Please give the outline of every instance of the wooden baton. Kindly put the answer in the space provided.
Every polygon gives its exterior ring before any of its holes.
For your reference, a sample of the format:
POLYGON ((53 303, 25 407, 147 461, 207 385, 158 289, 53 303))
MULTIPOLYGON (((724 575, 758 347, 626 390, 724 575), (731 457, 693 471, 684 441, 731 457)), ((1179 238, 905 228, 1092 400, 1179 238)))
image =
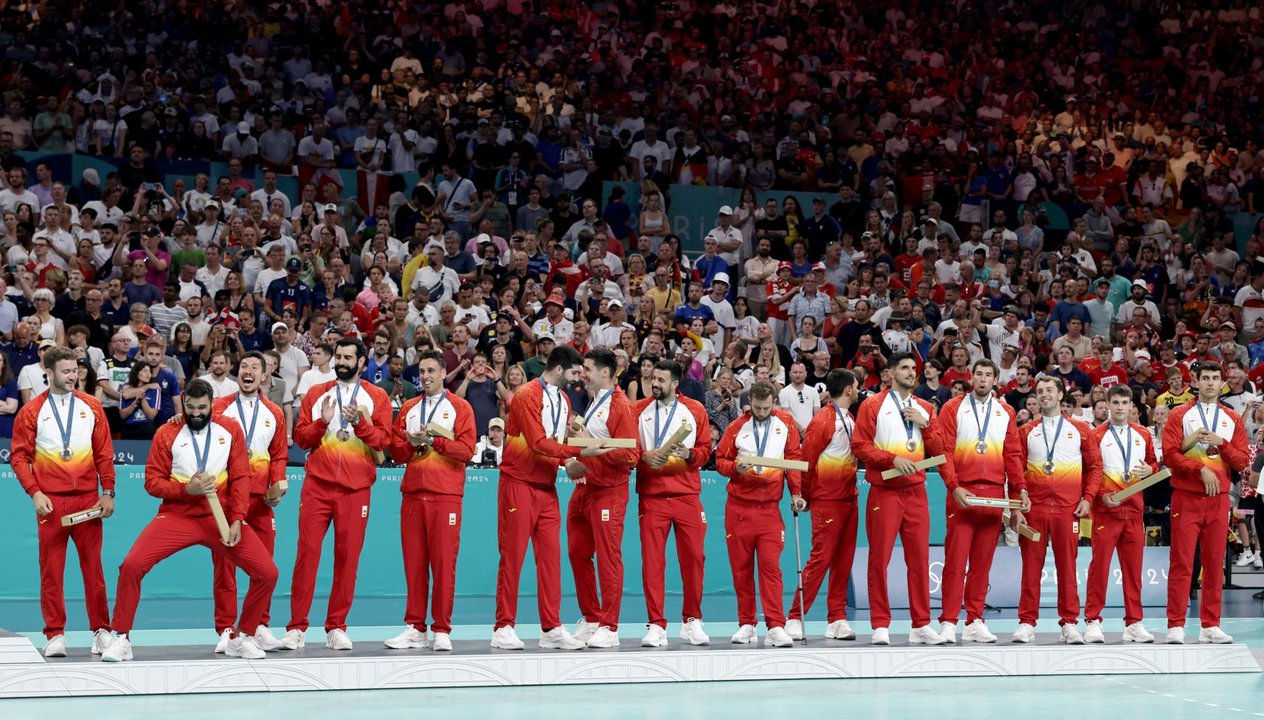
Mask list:
MULTIPOLYGON (((914 463, 915 471, 920 471, 939 466, 946 462, 944 455, 937 455, 914 463)), ((903 474, 897 468, 892 468, 881 472, 881 479, 888 480, 901 476, 903 474)))
POLYGON ((1135 482, 1123 489, 1112 494, 1111 498, 1118 503, 1131 496, 1170 477, 1170 469, 1163 469, 1158 472, 1135 482))
POLYGON ((638 441, 634 438, 601 438, 586 436, 572 436, 567 438, 566 444, 570 446, 588 448, 600 446, 617 449, 630 449, 638 447, 638 441))
POLYGON ((1024 523, 1019 525, 1014 529, 1022 536, 1033 542, 1038 542, 1041 538, 1041 533, 1033 529, 1028 525, 1024 523))
POLYGON ((103 516, 104 511, 100 506, 83 511, 69 514, 61 516, 61 526, 67 527, 79 524, 94 519, 99 518, 103 516))
POLYGON ((432 437, 441 437, 450 440, 454 440, 455 436, 453 432, 433 422, 431 422, 425 426, 424 431, 432 437))
POLYGON ((972 496, 966 500, 966 504, 973 507, 997 508, 1002 509, 1022 509, 1022 501, 1017 499, 997 498, 993 498, 977 496, 972 496))
POLYGON ((684 441, 692 429, 688 422, 682 422, 682 424, 674 434, 667 440, 665 444, 657 449, 662 450, 669 451, 684 441))
MULTIPOLYGON (((385 462, 385 453, 379 450, 369 447, 370 452, 375 464, 380 465, 385 462)), ((369 410, 367 406, 361 405, 357 407, 365 421, 372 425, 372 418, 369 410)))
POLYGON ((751 455, 740 455, 735 459, 739 463, 762 467, 768 467, 785 470, 806 471, 809 469, 809 463, 804 461, 773 457, 767 457, 751 455))
POLYGON ((222 541, 227 542, 229 537, 230 528, 219 498, 216 490, 212 489, 210 493, 205 496, 207 500, 221 537, 222 541))

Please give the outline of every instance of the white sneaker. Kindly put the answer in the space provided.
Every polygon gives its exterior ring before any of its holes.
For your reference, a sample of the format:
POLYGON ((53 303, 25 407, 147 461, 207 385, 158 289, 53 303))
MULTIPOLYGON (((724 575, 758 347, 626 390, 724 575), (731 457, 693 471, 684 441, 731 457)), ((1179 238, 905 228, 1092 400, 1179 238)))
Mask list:
POLYGON ((871 640, 872 645, 888 646, 890 645, 889 632, 889 628, 874 628, 871 640))
POLYGON ((945 644, 956 644, 957 640, 956 635, 956 624, 949 622, 942 622, 939 634, 945 644))
POLYGON ((453 648, 449 633, 441 633, 437 632, 434 634, 433 649, 437 652, 451 652, 453 648))
POLYGON ((339 651, 351 651, 353 648, 353 644, 347 633, 340 629, 335 628, 327 632, 326 648, 339 651))
POLYGON ((771 646, 778 648, 784 648, 793 647, 794 641, 784 627, 774 627, 769 629, 765 639, 765 647, 771 646))
POLYGON ((522 640, 517 637, 515 629, 511 626, 507 625, 495 630, 491 642, 491 647, 506 650, 522 650, 526 647, 522 640))
POLYGON ((1245 550, 1240 555, 1234 566, 1237 567, 1245 567, 1251 564, 1255 558, 1255 554, 1249 550, 1245 550))
POLYGON ((575 650, 581 650, 586 647, 586 643, 579 640, 573 636, 563 627, 557 627, 542 634, 538 645, 540 649, 575 650))
POLYGON ((229 640, 225 654, 229 657, 253 660, 265 659, 266 654, 256 643, 252 636, 239 633, 236 637, 229 640))
POLYGON ((1233 638, 1222 630, 1217 626, 1203 628, 1200 630, 1198 642, 1204 644, 1229 644, 1233 642, 1233 638))
POLYGON ((219 637, 216 645, 214 651, 217 654, 226 654, 228 643, 232 635, 232 629, 225 629, 219 637))
POLYGON ((1086 629, 1083 638, 1084 642, 1092 644, 1101 644, 1105 643, 1105 639, 1100 620, 1086 622, 1086 629))
POLYGON ((425 649, 428 645, 428 641, 426 633, 417 630, 412 625, 408 625, 399 635, 389 639, 384 642, 385 647, 392 649, 404 650, 409 649, 425 649))
POLYGON ((1257 552, 1254 556, 1252 563, 1252 567, 1257 570, 1264 569, 1264 557, 1261 553, 1257 552))
POLYGON ((668 642, 665 628, 655 624, 651 624, 647 626, 647 633, 641 641, 641 647, 651 647, 656 648, 668 646, 668 642))
POLYGON ((107 646, 113 641, 113 634, 108 630, 102 628, 95 631, 91 650, 91 654, 96 655, 100 655, 107 646))
POLYGON ((1178 627, 1169 627, 1167 632, 1166 639, 1166 644, 1184 644, 1185 638, 1185 631, 1183 626, 1178 627))
POLYGON ((731 641, 734 644, 751 644, 757 641, 757 636, 755 625, 741 625, 736 633, 732 636, 731 641))
POLYGON ((620 642, 618 634, 606 626, 600 626, 592 635, 587 642, 587 647, 596 649, 615 648, 620 647, 620 642))
POLYGON ((305 648, 305 634, 303 630, 294 629, 287 631, 281 642, 280 649, 292 651, 301 650, 305 648))
POLYGON ((838 620, 829 623, 825 632, 826 639, 849 640, 856 640, 856 633, 845 620, 838 620))
POLYGON ((125 636, 117 636, 108 647, 103 650, 102 657, 102 662, 121 662, 133 660, 133 655, 131 643, 129 638, 125 636))
POLYGON ((997 642, 997 636, 991 632, 982 619, 977 619, 969 624, 962 630, 962 642, 993 643, 997 642))
POLYGON ((702 620, 691 617, 682 627, 680 633, 680 638, 688 641, 691 645, 700 646, 710 644, 710 637, 704 632, 702 620))
POLYGON ((66 639, 64 634, 59 634, 47 640, 43 653, 46 658, 56 658, 65 657, 67 653, 67 646, 66 639))
POLYGON ((1077 626, 1072 624, 1061 625, 1060 636, 1060 641, 1065 644, 1074 645, 1080 645, 1084 644, 1084 638, 1079 631, 1077 626))
POLYGON ((266 625, 259 625, 256 629, 253 638, 256 645, 262 650, 266 652, 274 652, 281 649, 281 641, 277 639, 266 625))
POLYGON ((1012 637, 1012 642, 1017 643, 1031 643, 1034 639, 1034 626, 1026 623, 1020 623, 1012 637))
POLYGON ((804 628, 801 620, 791 619, 786 621, 785 628, 786 631, 792 640, 799 641, 804 640, 804 628))
POLYGON ((596 623, 591 623, 581 618, 578 622, 573 637, 578 640, 586 644, 596 632, 600 626, 596 623))
POLYGON ((1149 632, 1140 621, 1125 627, 1122 638, 1123 642, 1148 643, 1153 643, 1155 640, 1154 635, 1149 632))
POLYGON ((909 645, 941 645, 946 643, 945 639, 928 625, 920 627, 914 628, 910 631, 909 640, 909 645))

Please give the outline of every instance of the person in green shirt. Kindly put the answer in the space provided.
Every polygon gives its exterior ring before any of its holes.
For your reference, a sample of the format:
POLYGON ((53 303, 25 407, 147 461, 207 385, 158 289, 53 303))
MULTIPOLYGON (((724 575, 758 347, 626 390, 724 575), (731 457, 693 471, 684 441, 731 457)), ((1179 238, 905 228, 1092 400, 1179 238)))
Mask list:
POLYGON ((180 229, 176 238, 180 249, 173 253, 171 265, 176 268, 183 268, 185 264, 190 264, 200 269, 206 265, 205 253, 197 245, 196 229, 186 225, 180 229))
POLYGON ((394 354, 388 361, 388 375, 376 384, 377 386, 387 393, 394 407, 398 408, 406 401, 417 396, 418 390, 414 384, 404 379, 402 375, 405 365, 404 358, 394 354))
POLYGON ((556 342, 551 334, 545 332, 536 334, 536 355, 524 361, 522 367, 528 381, 533 380, 543 374, 546 360, 550 352, 554 349, 556 342))
POLYGON ((60 98, 56 95, 49 95, 45 109, 36 115, 32 127, 32 134, 39 151, 49 153, 68 153, 74 149, 75 128, 71 118, 67 113, 60 111, 60 98))
MULTIPOLYGON (((1123 303, 1128 300, 1131 291, 1132 281, 1116 273, 1114 260, 1106 256, 1101 262, 1101 277, 1094 281, 1093 286, 1096 287, 1098 281, 1104 280, 1109 283, 1110 289, 1106 300, 1117 310, 1122 307, 1123 303)), ((1098 334, 1095 329, 1093 334, 1098 334)))

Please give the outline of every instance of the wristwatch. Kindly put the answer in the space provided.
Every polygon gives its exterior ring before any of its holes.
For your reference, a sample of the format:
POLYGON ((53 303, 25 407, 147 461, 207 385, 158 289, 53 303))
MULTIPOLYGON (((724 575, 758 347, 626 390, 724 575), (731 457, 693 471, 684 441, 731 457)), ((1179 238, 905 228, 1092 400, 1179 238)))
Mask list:
POLYGON ((109 490, 102 490, 100 494, 106 497, 115 498, 115 491, 111 489, 109 490))

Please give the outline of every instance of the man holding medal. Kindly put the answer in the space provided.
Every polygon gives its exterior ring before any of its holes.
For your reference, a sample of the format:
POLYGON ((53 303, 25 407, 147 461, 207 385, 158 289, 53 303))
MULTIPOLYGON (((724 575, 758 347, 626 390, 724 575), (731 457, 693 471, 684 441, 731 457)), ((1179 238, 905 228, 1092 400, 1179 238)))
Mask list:
POLYGON ((45 657, 66 656, 64 582, 67 542, 74 541, 84 585, 89 626, 95 633, 91 652, 99 655, 110 640, 110 615, 101 560, 103 531, 102 520, 113 515, 115 479, 111 433, 103 410, 97 398, 74 390, 78 366, 74 353, 66 347, 53 347, 44 352, 41 361, 48 377, 49 391, 34 397, 15 416, 9 462, 24 491, 32 498, 38 522, 39 565, 41 582, 40 601, 45 624, 45 657), (63 527, 61 516, 99 510, 100 517, 63 527))
POLYGON ((1062 415, 1061 407, 1064 388, 1061 378, 1045 377, 1037 381, 1036 394, 1041 416, 1020 428, 1020 446, 1026 454, 1026 493, 1023 503, 1029 508, 1024 517, 1020 514, 1013 515, 1012 522, 1016 527, 1023 522, 1041 535, 1036 541, 1024 537, 1020 542, 1022 568, 1018 626, 1011 640, 1017 643, 1032 643, 1039 613, 1041 580, 1047 548, 1052 544, 1057 576, 1058 611, 1061 643, 1077 645, 1085 642, 1077 627, 1080 608, 1076 572, 1078 520, 1088 515, 1101 483, 1101 457, 1099 447, 1088 424, 1062 415))
POLYGON ((133 660, 130 632, 141 595, 142 578, 160 561, 195 544, 209 548, 216 563, 222 555, 249 575, 250 583, 237 624, 231 629, 226 649, 227 656, 255 660, 266 657, 247 629, 260 627, 267 602, 277 582, 277 568, 253 529, 246 523, 252 479, 242 431, 234 420, 212 416, 213 387, 197 378, 186 385, 182 420, 157 428, 145 471, 145 489, 162 502, 157 515, 142 531, 120 566, 113 623, 118 635, 102 654, 103 662, 120 662, 133 660), (215 493, 230 524, 226 539, 221 536, 207 496, 215 493))
MULTIPOLYGON (((577 600, 583 616, 573 637, 593 648, 619 647, 618 626, 623 586, 623 563, 621 551, 631 469, 635 464, 640 451, 633 449, 613 449, 607 454, 582 460, 588 472, 578 480, 568 506, 567 519, 568 551, 575 580, 577 600)), ((584 430, 578 435, 599 438, 636 438, 636 428, 631 412, 631 403, 616 382, 617 358, 608 348, 596 348, 585 354, 584 363, 587 390, 593 399, 583 417, 584 430)))
MULTIPOLYGON (((945 446, 945 464, 939 469, 949 494, 947 499, 940 632, 947 643, 956 643, 956 627, 964 601, 966 625, 962 633, 962 641, 993 643, 998 639, 986 626, 983 617, 992 561, 1003 525, 1004 508, 972 505, 973 498, 1020 498, 1029 509, 1025 490, 1024 459, 1019 441, 1015 410, 992 395, 998 378, 998 366, 990 359, 980 359, 972 367, 971 392, 951 399, 942 408, 939 416, 940 430, 945 446)), ((1022 522, 1022 509, 1010 511, 1018 522, 1022 522)))
POLYGON ((367 526, 372 484, 376 481, 377 462, 374 455, 387 448, 391 434, 392 408, 385 391, 361 378, 367 358, 366 348, 358 339, 338 340, 334 354, 335 380, 314 385, 304 396, 294 429, 294 443, 309 453, 300 501, 297 550, 291 586, 291 618, 281 648, 295 650, 303 649, 323 541, 332 522, 335 535, 335 558, 331 590, 325 622, 327 648, 348 651, 354 646, 346 631, 346 621, 354 596, 356 575, 367 526))
POLYGON ((1145 540, 1144 505, 1142 492, 1118 502, 1112 495, 1159 470, 1149 430, 1128 420, 1133 404, 1132 390, 1125 385, 1116 385, 1108 391, 1109 421, 1093 430, 1094 439, 1100 449, 1102 465, 1102 484, 1092 508, 1092 557, 1088 572, 1085 608, 1086 630, 1083 637, 1087 643, 1105 643, 1105 638, 1101 628, 1101 612, 1105 604, 1112 554, 1118 552, 1125 611, 1124 642, 1153 643, 1155 638, 1142 624, 1141 580, 1145 540))
POLYGON ((914 463, 942 452, 942 443, 936 427, 934 406, 912 394, 918 382, 917 361, 911 353, 895 353, 888 362, 892 386, 864 400, 859 409, 852 444, 855 457, 866 464, 866 480, 872 485, 867 498, 866 527, 869 542, 868 583, 873 631, 872 644, 889 645, 890 607, 887 584, 887 570, 897 535, 903 545, 912 628, 909 638, 910 644, 940 645, 946 641, 930 627, 929 552, 930 518, 925 484, 927 472, 917 469, 914 463), (889 480, 881 479, 882 471, 896 469, 901 474, 889 480))
POLYGON ((829 639, 854 640, 856 635, 847 622, 846 610, 848 583, 856 549, 858 518, 857 464, 850 447, 855 425, 848 408, 856 401, 858 389, 854 372, 837 368, 826 375, 824 384, 832 402, 818 412, 809 423, 802 445, 801 455, 810 465, 803 478, 802 495, 811 514, 811 551, 802 572, 802 588, 793 595, 786 630, 793 640, 803 639, 802 619, 813 603, 827 572, 830 576, 827 591, 827 626, 825 637, 829 639))
POLYGON ((666 546, 668 535, 674 530, 683 588, 680 637, 692 645, 709 645, 710 641, 703 628, 701 604, 704 580, 706 516, 700 499, 701 485, 700 470, 710 459, 712 448, 709 418, 702 404, 678 393, 682 370, 678 362, 662 359, 654 365, 650 380, 651 396, 638 401, 632 408, 641 449, 636 471, 643 582, 648 618, 648 630, 641 642, 642 647, 667 647, 664 577, 666 569, 666 546))
POLYGON ((1223 564, 1229 518, 1229 488, 1232 472, 1242 472, 1247 468, 1248 446, 1244 425, 1238 414, 1218 403, 1224 374, 1219 363, 1198 361, 1191 369, 1198 395, 1193 401, 1172 409, 1163 431, 1164 460, 1172 475, 1170 568, 1168 578, 1168 643, 1183 644, 1195 548, 1200 547, 1202 569, 1199 643, 1231 643, 1233 638, 1219 628, 1223 579, 1223 564))
POLYGON ((791 647, 794 642, 786 630, 780 560, 785 541, 785 528, 779 504, 783 494, 783 484, 789 487, 794 512, 807 508, 801 494, 801 472, 753 465, 738 460, 739 455, 797 460, 801 457, 799 435, 793 416, 787 411, 774 409, 777 392, 771 382, 759 381, 751 385, 749 411, 728 426, 716 449, 717 471, 728 478, 725 517, 726 540, 737 600, 739 630, 732 638, 733 644, 752 644, 757 640, 755 575, 757 567, 760 597, 767 630, 766 647, 791 647))
MULTIPOLYGON (((265 357, 257 351, 246 353, 239 362, 237 374, 238 392, 215 400, 212 411, 214 416, 228 418, 236 422, 243 431, 245 451, 250 470, 250 487, 248 507, 244 523, 253 530, 270 557, 274 557, 276 533, 274 510, 284 492, 279 489, 279 483, 284 482, 288 451, 284 411, 259 392, 265 369, 265 357)), ((214 582, 215 623, 220 639, 215 652, 225 653, 237 610, 236 569, 222 553, 215 561, 214 582)), ((265 651, 280 650, 280 642, 268 629, 271 599, 269 595, 264 606, 260 625, 252 630, 256 644, 265 651)))
POLYGON ((423 394, 404 403, 394 424, 390 448, 393 461, 406 465, 401 485, 401 537, 407 594, 404 631, 384 644, 391 649, 420 649, 429 646, 426 620, 428 599, 434 621, 429 628, 434 631, 434 651, 451 651, 451 620, 454 602, 456 566, 458 556, 466 466, 474 454, 477 438, 474 413, 467 401, 445 390, 446 364, 441 351, 428 349, 418 356, 418 370, 423 394), (433 579, 433 597, 428 589, 433 579))

